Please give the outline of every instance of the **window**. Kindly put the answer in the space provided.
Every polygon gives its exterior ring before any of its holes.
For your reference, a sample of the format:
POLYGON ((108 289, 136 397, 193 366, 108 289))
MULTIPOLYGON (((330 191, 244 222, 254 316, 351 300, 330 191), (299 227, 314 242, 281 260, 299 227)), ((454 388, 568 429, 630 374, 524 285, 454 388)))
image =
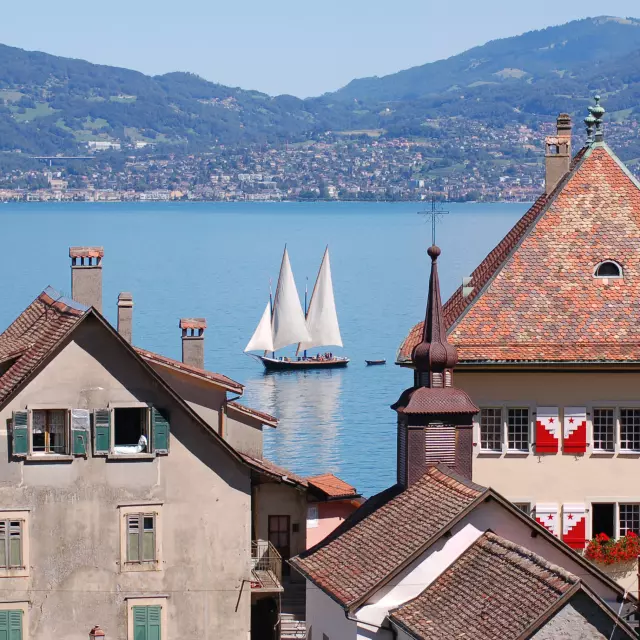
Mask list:
POLYGON ((136 513, 126 515, 127 537, 127 562, 131 563, 156 562, 155 527, 155 514, 136 513))
POLYGON ((640 451, 640 409, 620 409, 620 444, 621 450, 632 451, 640 451))
POLYGON ((309 505, 307 511, 307 528, 315 528, 319 526, 319 510, 318 505, 309 505))
POLYGON ((627 535, 627 533, 632 532, 636 534, 640 534, 640 504, 619 504, 619 533, 620 537, 627 535))
POLYGON ((22 545, 23 536, 23 520, 0 520, 0 569, 17 569, 24 567, 22 545))
POLYGON ((596 266, 594 273, 594 277, 599 278, 622 278, 622 267, 617 263, 613 261, 605 261, 596 266))
POLYGON ((502 412, 501 408, 482 408, 480 415, 480 434, 481 450, 490 451, 500 451, 502 444, 502 412))
POLYGON ((58 454, 63 454, 67 453, 66 441, 67 423, 67 411, 63 409, 44 410, 40 409, 32 411, 32 427, 31 431, 32 439, 32 453, 58 454))
POLYGON ((127 626, 127 640, 167 640, 167 602, 166 597, 161 596, 149 597, 132 597, 127 598, 127 611, 128 615, 127 626))
POLYGON ((114 449, 116 453, 139 453, 147 451, 148 439, 148 409, 136 407, 132 408, 115 408, 113 412, 114 426, 114 449))
POLYGON ((616 536, 615 527, 615 503, 593 503, 591 507, 592 538, 595 538, 598 534, 603 533, 612 539, 616 536))
POLYGON ((593 408, 593 449, 599 451, 608 451, 613 452, 615 448, 615 431, 614 410, 606 408, 593 408))
POLYGON ((512 451, 529 451, 529 410, 525 408, 508 409, 508 419, 507 423, 508 431, 508 449, 512 451))
POLYGON ((513 504, 515 506, 526 515, 530 516, 532 515, 531 504, 532 503, 526 502, 517 502, 513 504))
MULTIPOLYGON (((0 638, 10 640, 22 640, 23 636, 23 622, 23 618, 25 613, 24 609, 16 608, 4 609, 0 610, 0 638)), ((10 606, 16 607, 16 604, 12 604, 10 606)), ((8 605, 0 605, 1 606, 6 606, 8 605)))
POLYGON ((141 505, 119 506, 121 525, 120 537, 121 547, 121 572, 162 571, 161 516, 161 504, 149 505, 151 504, 141 505))

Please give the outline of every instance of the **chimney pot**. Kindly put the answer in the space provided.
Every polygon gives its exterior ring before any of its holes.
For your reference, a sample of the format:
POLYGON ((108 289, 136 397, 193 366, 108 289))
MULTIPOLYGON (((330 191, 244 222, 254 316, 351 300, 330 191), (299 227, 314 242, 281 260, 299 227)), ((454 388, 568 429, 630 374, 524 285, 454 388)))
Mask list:
POLYGON ((182 318, 179 322, 179 327, 182 331, 182 363, 204 370, 204 331, 207 326, 205 318, 182 318))
POLYGON ((572 126, 571 117, 567 114, 560 114, 557 119, 555 136, 548 136, 545 141, 545 186, 546 194, 550 195, 565 176, 570 171, 571 155, 571 136, 572 126))
POLYGON ((131 293, 127 292, 121 292, 118 297, 117 331, 127 342, 132 343, 133 297, 131 293))
POLYGON ((104 247, 70 247, 69 254, 71 261, 71 278, 72 298, 76 301, 89 307, 94 307, 97 311, 102 312, 102 261, 104 254, 104 247))

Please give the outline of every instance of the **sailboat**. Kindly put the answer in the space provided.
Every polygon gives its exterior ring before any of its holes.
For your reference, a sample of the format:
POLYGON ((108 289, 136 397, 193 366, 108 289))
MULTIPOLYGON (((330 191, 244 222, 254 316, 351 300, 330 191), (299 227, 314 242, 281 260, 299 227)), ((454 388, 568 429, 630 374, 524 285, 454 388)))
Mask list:
POLYGON ((347 357, 308 356, 307 351, 315 347, 324 346, 343 346, 339 328, 332 283, 328 246, 326 248, 309 304, 307 309, 305 294, 305 309, 303 313, 294 279, 286 246, 285 247, 275 297, 271 297, 256 329, 244 351, 263 351, 263 355, 252 355, 262 362, 267 370, 323 369, 341 367, 346 367, 349 361, 347 357), (296 358, 276 357, 276 351, 292 344, 298 344, 296 358))

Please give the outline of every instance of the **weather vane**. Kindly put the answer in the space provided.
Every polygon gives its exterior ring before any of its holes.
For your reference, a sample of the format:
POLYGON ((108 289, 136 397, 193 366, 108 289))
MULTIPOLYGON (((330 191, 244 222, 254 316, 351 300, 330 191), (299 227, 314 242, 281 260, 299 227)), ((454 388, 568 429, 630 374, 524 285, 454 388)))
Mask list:
POLYGON ((431 218, 432 232, 432 244, 435 245, 436 239, 436 225, 437 221, 440 221, 441 216, 451 213, 447 210, 443 210, 437 202, 435 196, 432 196, 431 203, 431 210, 421 211, 417 212, 421 215, 424 215, 431 218))

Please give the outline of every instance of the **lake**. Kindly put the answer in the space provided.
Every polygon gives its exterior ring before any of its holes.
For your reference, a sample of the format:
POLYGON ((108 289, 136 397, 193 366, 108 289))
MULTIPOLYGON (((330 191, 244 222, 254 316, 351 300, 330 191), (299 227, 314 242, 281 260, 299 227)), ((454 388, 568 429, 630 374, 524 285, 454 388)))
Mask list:
MULTIPOLYGON (((246 385, 244 403, 279 417, 279 428, 265 430, 265 456, 303 476, 331 471, 354 485, 367 497, 395 482, 396 415, 389 407, 412 382, 412 373, 394 365, 396 350, 409 329, 424 316, 430 263, 425 252, 431 241, 431 226, 426 217, 415 214, 423 205, 415 203, 93 203, 53 204, 0 204, 0 274, 0 327, 2 331, 48 284, 69 295, 70 289, 69 245, 104 245, 103 269, 104 314, 115 325, 118 292, 130 290, 135 298, 133 344, 180 360, 181 352, 179 317, 206 317, 209 326, 205 333, 206 368, 225 374, 246 385), (345 348, 329 350, 352 359, 347 370, 264 374, 260 364, 242 352, 268 301, 270 277, 276 281, 285 242, 301 296, 308 276, 311 291, 325 246, 329 243, 336 301, 345 348), (386 358, 387 366, 366 367, 364 360, 386 358)), ((437 243, 443 251, 438 265, 443 298, 449 296, 528 208, 526 204, 448 204, 437 226, 437 243)))

